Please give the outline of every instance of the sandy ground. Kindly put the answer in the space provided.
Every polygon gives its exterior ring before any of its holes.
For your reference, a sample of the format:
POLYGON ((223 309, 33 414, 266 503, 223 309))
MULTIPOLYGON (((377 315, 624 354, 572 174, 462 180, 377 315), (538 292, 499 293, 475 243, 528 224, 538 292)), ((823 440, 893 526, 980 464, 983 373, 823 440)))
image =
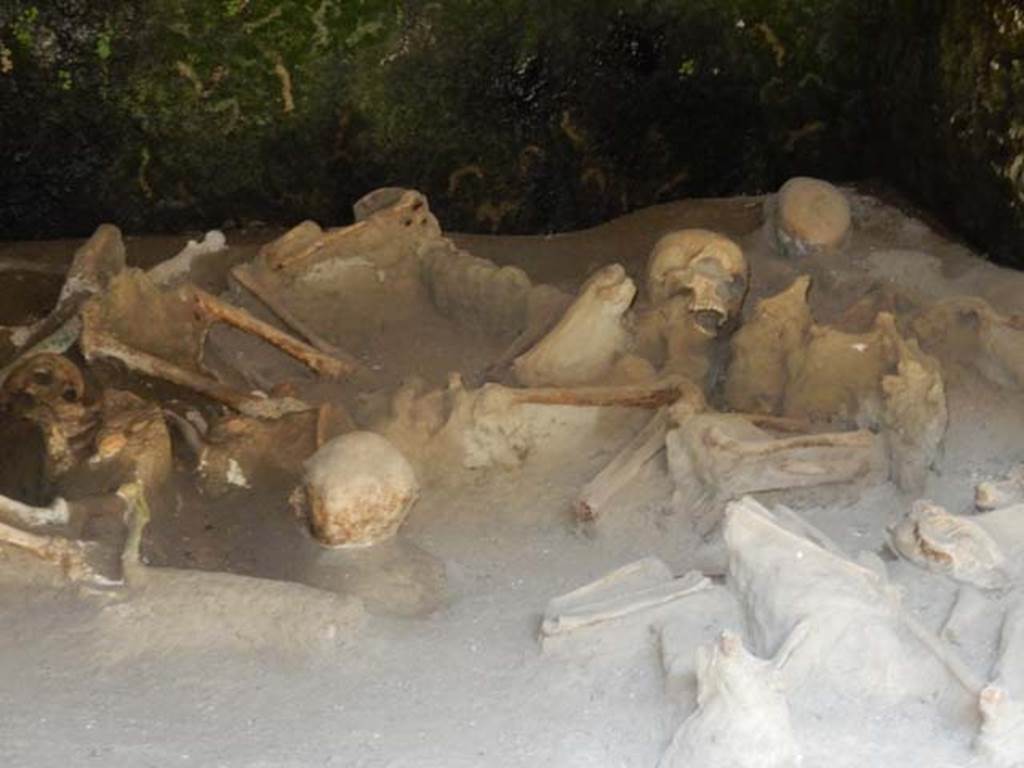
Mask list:
MULTIPOLYGON (((520 470, 476 472, 451 468, 429 485, 394 543, 374 552, 340 553, 318 548, 287 508, 286 482, 208 503, 182 487, 172 513, 154 521, 146 539, 152 570, 143 583, 121 593, 64 588, 46 567, 17 554, 0 553, 0 758, 4 767, 156 766, 460 768, 464 766, 654 766, 695 701, 693 680, 666 681, 656 636, 644 631, 626 646, 582 645, 543 655, 536 638, 547 600, 639 557, 657 554, 678 574, 694 569, 723 573, 722 548, 699 538, 669 504, 672 489, 663 458, 653 462, 594 530, 581 530, 571 520, 570 505, 576 493, 643 421, 633 418, 609 428, 608 439, 581 445, 571 435, 540 448, 520 470)), ((983 296, 1002 311, 1024 312, 1024 276, 992 266, 900 210, 865 196, 854 196, 856 235, 840 261, 797 266, 775 257, 762 226, 761 199, 686 201, 642 211, 586 232, 523 239, 457 235, 458 244, 496 262, 523 265, 533 278, 572 288, 605 262, 620 261, 638 278, 651 245, 663 232, 686 225, 719 229, 741 242, 753 267, 752 302, 782 288, 803 268, 816 276, 812 303, 819 320, 826 322, 873 288, 895 285, 927 299, 964 293, 983 296)), ((975 723, 925 701, 881 708, 853 701, 841 708, 793 712, 807 766, 968 766, 975 723)), ((999 389, 964 369, 946 377, 951 423, 940 471, 929 478, 927 495, 956 513, 969 510, 976 482, 997 477, 1024 459, 1024 394, 999 389)), ((909 610, 934 629, 942 624, 956 595, 955 584, 894 559, 884 546, 885 525, 903 514, 910 500, 888 485, 776 495, 851 552, 872 551, 884 558, 909 610)), ((415 337, 416 328, 386 330, 360 354, 387 369, 394 382, 411 368, 434 381, 459 365, 473 365, 493 352, 479 337, 459 338, 435 319, 430 344, 400 343, 395 333, 415 337)), ((676 609, 694 649, 737 621, 734 605, 682 603, 676 609)), ((958 649, 983 678, 992 664, 1003 603, 995 600, 958 649)), ((66 261, 75 243, 0 244, 0 256, 66 261)), ((127 246, 134 261, 147 264, 173 254, 185 238, 131 238, 127 246)), ((243 261, 270 232, 234 238, 227 261, 243 261)), ((4 295, 21 296, 13 276, 0 274, 4 295)), ((37 304, 54 289, 38 282, 37 304)), ((215 270, 205 280, 217 288, 215 270)))

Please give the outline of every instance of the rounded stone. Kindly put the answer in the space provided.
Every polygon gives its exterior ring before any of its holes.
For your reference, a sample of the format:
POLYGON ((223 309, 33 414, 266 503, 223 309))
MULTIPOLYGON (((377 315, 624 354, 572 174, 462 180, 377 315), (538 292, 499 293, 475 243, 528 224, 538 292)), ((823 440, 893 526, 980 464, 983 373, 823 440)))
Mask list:
POLYGON ((842 247, 848 237, 851 226, 851 214, 849 205, 844 195, 833 184, 817 179, 798 176, 786 182, 779 191, 777 197, 776 224, 778 237, 783 248, 795 255, 805 255, 811 252, 833 252, 842 247))
POLYGON ((412 466, 399 450, 383 437, 371 432, 352 432, 340 436, 323 445, 305 464, 305 484, 310 506, 310 523, 314 534, 323 545, 334 547, 355 547, 372 545, 391 538, 405 519, 419 493, 419 486, 412 466))

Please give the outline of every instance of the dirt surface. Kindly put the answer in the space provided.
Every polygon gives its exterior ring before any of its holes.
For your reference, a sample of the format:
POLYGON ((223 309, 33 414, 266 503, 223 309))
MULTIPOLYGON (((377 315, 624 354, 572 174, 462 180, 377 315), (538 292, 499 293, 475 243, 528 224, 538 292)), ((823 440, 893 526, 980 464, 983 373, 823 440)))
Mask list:
MULTIPOLYGON (((151 574, 123 592, 64 587, 49 567, 0 548, 0 753, 4 767, 155 766, 459 768, 463 766, 654 766, 696 699, 693 678, 667 685, 655 636, 646 633, 626 648, 542 654, 536 635, 547 600, 635 559, 657 554, 679 575, 694 568, 719 576, 726 566, 719 540, 699 537, 670 503, 672 487, 663 456, 647 466, 595 528, 579 528, 570 507, 578 492, 644 421, 634 413, 595 432, 569 433, 536 448, 520 469, 470 471, 457 466, 427 467, 423 494, 394 542, 367 550, 326 550, 315 542, 288 505, 296 477, 272 472, 214 498, 197 489, 188 460, 178 455, 174 498, 147 528, 143 549, 151 574)), ((533 280, 574 290, 596 268, 617 260, 639 281, 652 244, 666 232, 686 225, 717 229, 740 242, 753 270, 747 307, 787 286, 798 274, 812 274, 811 306, 819 323, 833 321, 864 297, 895 289, 927 301, 960 294, 981 295, 1002 312, 1024 312, 1024 275, 990 265, 898 209, 866 196, 852 195, 855 234, 843 254, 798 264, 778 255, 763 222, 761 198, 686 201, 644 210, 589 231, 546 237, 453 236, 476 255, 525 268, 533 280)), ((332 314, 333 340, 366 363, 371 373, 336 394, 357 415, 412 374, 441 385, 449 371, 474 371, 502 350, 480 333, 466 332, 422 305, 394 307, 371 289, 350 301, 339 295, 332 314)), ((915 700, 882 708, 855 701, 830 710, 794 712, 806 768, 849 766, 968 766, 975 723, 915 700)), ((946 374, 950 426, 938 471, 929 475, 925 495, 957 513, 970 510, 977 481, 1001 476, 1024 458, 1024 393, 997 387, 965 367, 946 374)), ((913 499, 887 484, 762 495, 791 506, 848 551, 881 554, 911 613, 931 628, 941 627, 956 596, 956 584, 895 559, 885 546, 885 526, 903 515, 913 499)), ((54 293, 53 275, 0 274, 5 323, 23 322, 44 312, 54 293)), ((994 598, 957 647, 978 674, 989 674, 1006 596, 994 598)), ((275 232, 228 236, 231 248, 197 278, 211 289, 224 290, 223 267, 246 260, 275 232)), ((735 607, 722 603, 687 618, 693 649, 735 622, 735 607)), ((66 264, 76 243, 4 243, 0 256, 66 264)), ((174 254, 186 238, 128 238, 129 262, 148 265, 174 254)))

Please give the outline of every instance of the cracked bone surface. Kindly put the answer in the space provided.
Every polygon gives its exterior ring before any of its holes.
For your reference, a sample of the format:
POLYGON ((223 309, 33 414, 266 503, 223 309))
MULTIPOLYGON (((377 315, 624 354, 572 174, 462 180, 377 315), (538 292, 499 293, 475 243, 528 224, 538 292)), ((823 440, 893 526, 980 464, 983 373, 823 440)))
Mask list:
POLYGON ((672 505, 692 518, 699 529, 706 530, 716 525, 723 503, 749 493, 870 480, 884 475, 886 466, 883 443, 869 431, 811 434, 780 437, 755 425, 748 417, 739 414, 695 413, 683 418, 677 427, 668 432, 665 441, 670 473, 676 488, 672 505))
POLYGON ((784 670, 789 691, 805 686, 830 694, 893 701, 915 696, 931 697, 941 694, 949 687, 960 686, 975 697, 984 686, 947 647, 902 612, 899 594, 881 573, 850 561, 838 553, 784 527, 783 521, 750 497, 728 504, 723 534, 729 555, 729 582, 743 608, 752 649, 757 655, 773 656, 799 626, 804 625, 802 640, 792 648, 784 670))
POLYGON ((659 768, 795 768, 800 764, 800 751, 793 731, 783 676, 779 668, 783 662, 758 658, 748 651, 739 635, 726 630, 712 646, 700 646, 696 652, 697 708, 681 725, 659 763, 659 768))
POLYGON ((553 386, 572 386, 599 383, 610 374, 615 363, 628 349, 629 334, 623 322, 624 316, 636 294, 636 287, 621 265, 613 264, 601 268, 584 283, 577 298, 550 332, 532 348, 518 357, 512 365, 518 382, 530 387, 553 386))
POLYGON ((1012 586, 1016 559, 1024 545, 1024 504, 969 517, 952 515, 943 507, 925 500, 917 500, 902 520, 889 529, 889 544, 893 550, 911 562, 928 570, 946 575, 955 580, 986 589, 1004 589, 1012 586))
POLYGON ((393 537, 419 495, 419 484, 411 464, 386 438, 371 432, 352 432, 333 439, 320 448, 305 464, 306 472, 305 482, 311 527, 316 537, 322 544, 332 547, 359 547, 379 543, 393 537))
POLYGON ((806 177, 799 177, 788 180, 778 191, 775 202, 775 232, 782 250, 790 256, 802 257, 815 253, 832 253, 840 250, 849 237, 851 226, 850 206, 842 192, 828 182, 806 177))

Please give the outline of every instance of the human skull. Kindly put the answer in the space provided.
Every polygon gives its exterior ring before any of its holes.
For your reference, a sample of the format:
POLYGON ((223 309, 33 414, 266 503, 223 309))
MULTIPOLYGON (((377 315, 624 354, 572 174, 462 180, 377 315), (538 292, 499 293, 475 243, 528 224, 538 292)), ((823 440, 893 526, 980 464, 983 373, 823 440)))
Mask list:
POLYGON ((658 241, 650 256, 647 273, 647 287, 650 300, 656 307, 678 297, 685 299, 687 311, 701 331, 709 336, 714 336, 729 322, 739 315, 749 284, 749 267, 740 247, 727 237, 712 231, 700 229, 684 229, 667 234, 658 241))
POLYGON ((4 381, 2 388, 3 399, 12 401, 20 398, 27 405, 43 404, 52 406, 63 403, 80 403, 85 393, 85 384, 82 374, 74 363, 62 356, 49 353, 41 353, 27 358, 16 365, 4 381))

